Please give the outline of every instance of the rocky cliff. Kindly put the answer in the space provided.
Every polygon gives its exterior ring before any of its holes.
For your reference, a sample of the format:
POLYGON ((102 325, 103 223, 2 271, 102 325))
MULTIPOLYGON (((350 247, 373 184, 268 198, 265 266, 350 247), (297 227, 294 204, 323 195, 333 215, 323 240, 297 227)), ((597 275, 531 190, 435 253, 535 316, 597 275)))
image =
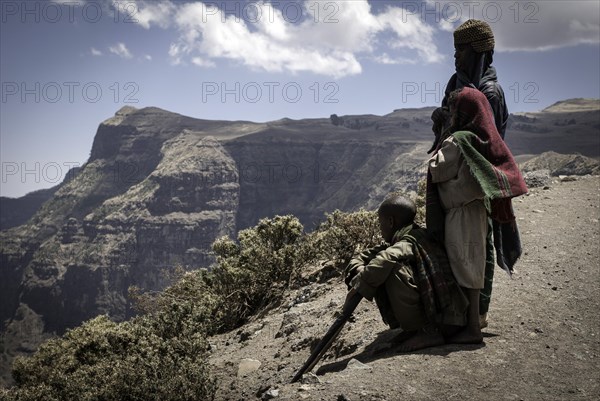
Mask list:
MULTIPOLYGON (((161 289, 168 281, 168 273, 177 266, 189 269, 209 266, 212 260, 210 245, 218 236, 233 235, 239 230, 255 224, 260 218, 280 214, 295 214, 309 230, 322 219, 323 213, 336 209, 355 210, 361 207, 373 208, 391 190, 415 190, 417 181, 423 177, 425 154, 431 141, 430 108, 397 110, 385 116, 333 116, 329 119, 280 120, 262 124, 242 121, 209 121, 190 118, 156 108, 137 109, 126 107, 99 125, 88 162, 52 191, 49 197, 25 223, 0 232, 0 328, 2 332, 2 375, 6 378, 8 362, 16 352, 30 352, 48 335, 62 332, 97 314, 105 313, 118 321, 131 316, 126 290, 133 285, 146 289, 161 289)), ((507 136, 516 153, 536 153, 548 150, 584 153, 598 157, 598 109, 586 110, 581 112, 558 111, 513 115, 507 136)))
POLYGON ((598 137, 600 130, 600 100, 594 99, 569 99, 555 104, 539 112, 515 113, 510 116, 506 137, 507 143, 515 155, 524 154, 531 154, 535 155, 550 151, 566 154, 577 153, 587 156, 597 158, 600 154, 600 145, 598 137))

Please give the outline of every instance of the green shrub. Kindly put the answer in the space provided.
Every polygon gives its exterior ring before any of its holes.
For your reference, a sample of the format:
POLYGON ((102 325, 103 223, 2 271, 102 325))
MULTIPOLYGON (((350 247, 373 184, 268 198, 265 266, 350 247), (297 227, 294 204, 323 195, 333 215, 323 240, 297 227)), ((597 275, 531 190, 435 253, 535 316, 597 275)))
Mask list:
POLYGON ((174 284, 159 294, 147 293, 142 295, 137 288, 130 288, 130 295, 139 311, 151 315, 155 320, 162 315, 162 327, 177 327, 179 323, 170 319, 175 310, 186 310, 185 316, 188 320, 187 327, 201 327, 209 335, 234 329, 245 323, 252 315, 278 304, 289 285, 299 274, 301 268, 316 260, 317 253, 306 251, 314 247, 306 243, 308 238, 303 232, 303 228, 298 219, 292 216, 277 216, 271 219, 263 219, 254 227, 240 231, 236 242, 227 237, 218 238, 212 245, 217 260, 211 271, 201 269, 186 273, 174 284))
POLYGON ((217 262, 211 273, 198 276, 212 291, 214 302, 214 320, 217 332, 233 329, 244 323, 250 316, 270 306, 278 304, 285 290, 297 275, 300 269, 312 260, 303 254, 303 244, 306 238, 303 232, 303 226, 295 216, 277 216, 272 219, 261 219, 257 226, 240 231, 238 235, 238 244, 227 238, 219 238, 212 246, 217 258, 217 262))
MULTIPOLYGON (((174 308, 187 308, 190 327, 203 321, 204 328, 209 335, 234 329, 242 325, 252 316, 280 303, 286 290, 300 275, 302 269, 319 261, 333 260, 343 266, 356 254, 366 248, 381 242, 376 213, 361 210, 354 213, 335 212, 326 215, 326 220, 314 233, 304 234, 302 225, 295 216, 277 216, 271 219, 262 219, 256 226, 239 232, 237 242, 227 237, 217 238, 212 247, 217 259, 212 271, 202 269, 187 273, 180 280, 157 296, 145 295, 132 291, 140 310, 153 314, 174 308)), ((176 327, 178 322, 173 322, 166 327, 176 327)), ((163 313, 168 321, 169 313, 163 313)))
POLYGON ((326 214, 326 221, 321 224, 312 236, 312 246, 318 250, 320 258, 332 261, 343 268, 350 261, 352 257, 366 248, 372 247, 382 241, 378 222, 377 213, 361 209, 358 212, 348 213, 337 210, 330 214, 326 214))
POLYGON ((218 239, 212 246, 218 260, 212 270, 201 269, 183 274, 175 283, 160 293, 142 293, 136 288, 130 288, 130 296, 136 303, 142 315, 128 322, 114 323, 104 316, 93 319, 57 338, 46 342, 31 358, 17 358, 12 368, 17 386, 7 392, 1 393, 2 399, 21 400, 209 400, 215 397, 215 383, 208 370, 206 336, 234 329, 246 322, 250 317, 279 303, 283 298, 284 292, 299 276, 304 267, 319 260, 332 260, 344 265, 357 253, 381 241, 376 213, 362 210, 354 213, 335 212, 326 215, 326 221, 313 233, 305 235, 299 220, 292 216, 278 216, 260 221, 257 226, 239 232, 237 242, 225 237, 218 239))
POLYGON ((17 385, 5 395, 9 400, 157 400, 208 400, 214 398, 215 382, 210 377, 206 361, 207 345, 203 331, 192 333, 189 329, 178 333, 160 330, 161 325, 144 317, 135 319, 130 322, 114 323, 105 316, 99 316, 57 338, 44 343, 32 357, 16 359, 13 365, 13 376, 17 385))

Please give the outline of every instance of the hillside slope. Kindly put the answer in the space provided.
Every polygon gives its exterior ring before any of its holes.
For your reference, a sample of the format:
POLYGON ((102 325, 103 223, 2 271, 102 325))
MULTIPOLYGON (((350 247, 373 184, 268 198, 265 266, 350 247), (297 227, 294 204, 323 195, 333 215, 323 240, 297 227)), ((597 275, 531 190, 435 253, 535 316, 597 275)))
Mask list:
POLYGON ((339 277, 322 283, 316 282, 292 292, 283 306, 233 332, 211 338, 213 352, 211 360, 220 380, 217 399, 237 400, 264 399, 277 394, 276 400, 428 400, 432 399, 555 400, 587 400, 600 398, 600 322, 597 315, 600 305, 599 239, 600 197, 600 178, 587 176, 571 182, 554 181, 549 190, 533 189, 529 195, 517 200, 515 206, 525 251, 513 279, 497 269, 489 327, 485 331, 484 346, 445 345, 408 354, 398 354, 389 340, 398 332, 386 330, 374 305, 365 301, 359 305, 353 322, 348 324, 330 350, 305 383, 288 384, 290 379, 309 355, 311 346, 324 334, 343 302, 346 292, 345 286, 339 277))

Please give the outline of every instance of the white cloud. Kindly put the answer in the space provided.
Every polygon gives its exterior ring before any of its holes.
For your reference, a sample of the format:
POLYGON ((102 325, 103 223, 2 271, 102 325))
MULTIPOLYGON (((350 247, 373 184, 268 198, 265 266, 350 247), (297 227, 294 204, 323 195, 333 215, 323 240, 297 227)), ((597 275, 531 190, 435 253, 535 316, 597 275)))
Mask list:
POLYGON ((152 56, 147 54, 145 56, 144 54, 144 59, 148 61, 151 61, 152 60, 152 56))
MULTIPOLYGON (((383 45, 403 55, 395 58, 405 64, 409 57, 427 63, 439 62, 442 58, 433 40, 435 29, 413 16, 402 22, 397 7, 389 7, 381 14, 374 14, 367 0, 341 1, 317 1, 311 0, 301 3, 304 20, 294 23, 299 9, 283 8, 277 9, 267 2, 252 3, 260 12, 245 21, 237 15, 226 14, 212 6, 201 2, 187 3, 179 6, 175 15, 174 24, 180 31, 180 40, 172 44, 169 52, 173 65, 181 64, 185 58, 201 57, 194 64, 208 67, 207 59, 223 58, 237 61, 252 68, 273 72, 301 72, 305 71, 337 78, 361 73, 362 67, 358 60, 361 55, 369 55, 376 51, 378 36, 386 31, 393 40, 383 45)), ((389 57, 380 59, 382 63, 393 59, 389 57)))
POLYGON ((393 58, 386 53, 384 53, 380 55, 373 58, 373 60, 380 64, 397 65, 415 64, 418 62, 414 59, 404 58, 397 57, 393 58))
MULTIPOLYGON (((496 35, 496 51, 541 51, 568 46, 600 43, 600 1, 543 1, 515 0, 508 2, 481 0, 477 2, 459 2, 451 0, 427 0, 423 2, 390 2, 374 11, 367 0, 338 1, 324 0, 299 0, 295 2, 270 2, 266 0, 230 3, 224 2, 201 1, 141 0, 134 2, 126 0, 109 0, 114 10, 120 10, 121 18, 127 15, 135 19, 142 28, 176 28, 179 37, 171 44, 168 52, 172 65, 191 64, 201 67, 214 67, 216 59, 230 60, 253 69, 271 72, 308 72, 338 78, 362 73, 361 59, 386 64, 399 64, 436 63, 444 60, 436 41, 443 36, 451 38, 451 32, 461 23, 470 17, 489 21, 496 35), (303 18, 295 20, 299 11, 303 18), (227 13, 217 7, 227 8, 227 13)), ((123 42, 109 48, 110 52, 124 58, 133 58, 123 42)), ((99 50, 91 48, 92 55, 102 55, 99 50)))
POLYGON ((279 19, 279 27, 270 29, 258 23, 259 30, 251 31, 249 26, 241 19, 236 20, 235 16, 213 15, 209 16, 207 6, 199 2, 182 5, 177 15, 176 24, 181 32, 179 43, 172 45, 170 52, 175 64, 181 63, 181 55, 202 55, 211 58, 225 58, 238 61, 249 67, 274 72, 288 71, 293 72, 309 71, 319 74, 338 77, 360 73, 361 67, 352 52, 342 49, 337 49, 319 44, 310 47, 301 45, 297 36, 301 28, 295 28, 288 22, 282 23, 279 19))
POLYGON ((235 7, 227 3, 193 1, 180 3, 167 0, 155 1, 142 0, 135 3, 136 11, 135 17, 142 27, 176 27, 180 37, 170 45, 169 56, 173 65, 190 63, 202 67, 213 67, 217 58, 231 60, 254 69, 272 72, 310 72, 337 78, 362 73, 361 58, 385 64, 434 63, 443 61, 444 57, 437 47, 437 39, 452 32, 461 23, 470 17, 487 20, 495 31, 497 51, 536 51, 587 43, 600 44, 599 1, 548 2, 520 0, 506 2, 483 0, 476 2, 458 2, 450 0, 429 0, 425 3, 413 2, 390 2, 374 11, 367 0, 340 1, 320 0, 303 0, 288 7, 285 2, 275 2, 279 9, 266 0, 248 3, 235 2, 235 7), (299 11, 304 18, 295 20, 299 11), (227 14, 217 7, 227 7, 227 14))
POLYGON ((182 52, 181 47, 175 44, 171 44, 170 48, 168 53, 171 59, 171 63, 174 65, 178 65, 182 64, 181 55, 182 52))
POLYGON ((256 4, 261 13, 259 18, 258 15, 254 17, 257 21, 256 26, 259 31, 271 37, 275 40, 286 41, 290 39, 289 25, 283 17, 282 13, 278 12, 270 3, 261 2, 256 4))
POLYGON ((94 56, 101 56, 104 54, 99 50, 98 50, 93 47, 90 50, 91 54, 94 56))
POLYGON ((300 26, 296 27, 290 24, 290 28, 293 32, 295 41, 303 46, 307 46, 317 43, 321 46, 339 50, 355 52, 372 52, 376 34, 382 31, 383 27, 378 17, 372 14, 370 5, 366 0, 352 1, 338 1, 334 2, 323 0, 317 1, 311 0, 305 2, 307 18, 300 26))
POLYGON ((129 50, 127 48, 125 44, 121 42, 120 42, 111 47, 110 45, 109 50, 110 52, 119 56, 120 57, 127 59, 131 59, 133 57, 129 50))
POLYGON ((137 23, 146 29, 150 28, 152 24, 156 25, 162 28, 166 28, 170 26, 173 14, 177 8, 175 4, 168 0, 159 0, 153 1, 139 0, 135 1, 127 0, 112 0, 112 11, 114 16, 118 12, 118 20, 137 23))
MULTIPOLYGON (((440 21, 440 28, 453 30, 461 23, 470 18, 481 19, 490 23, 495 35, 497 51, 545 51, 563 47, 585 44, 600 44, 600 1, 539 1, 535 2, 524 0, 505 2, 486 0, 481 0, 476 3, 458 9, 460 18, 449 17, 440 21)), ((456 5, 462 3, 448 0, 427 0, 431 6, 439 3, 444 16, 444 10, 457 10, 456 5)))
POLYGON ((193 57, 191 61, 192 63, 193 64, 200 67, 214 67, 216 66, 215 63, 209 60, 202 59, 201 57, 193 57))
POLYGON ((419 16, 406 13, 402 8, 396 7, 389 7, 386 12, 379 16, 378 18, 384 27, 392 29, 396 34, 396 38, 391 43, 392 48, 406 48, 417 51, 419 58, 426 62, 431 63, 439 62, 443 60, 443 56, 439 53, 434 40, 434 36, 435 28, 422 21, 419 16))

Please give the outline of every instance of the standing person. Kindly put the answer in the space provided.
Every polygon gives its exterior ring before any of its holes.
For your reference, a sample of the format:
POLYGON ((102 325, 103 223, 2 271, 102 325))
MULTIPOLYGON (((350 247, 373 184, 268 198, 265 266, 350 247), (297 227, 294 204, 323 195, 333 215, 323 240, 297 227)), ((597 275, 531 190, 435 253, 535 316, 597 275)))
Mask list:
POLYGON ((504 139, 509 114, 505 99, 504 91, 498 82, 496 70, 492 65, 495 41, 491 27, 484 21, 469 19, 454 31, 455 61, 456 72, 451 77, 447 84, 442 102, 442 107, 435 110, 431 117, 434 123, 434 131, 438 137, 441 128, 448 125, 448 97, 451 92, 462 87, 471 87, 480 90, 487 98, 492 108, 495 124, 500 136, 504 139))
MULTIPOLYGON (((484 94, 492 108, 495 125, 502 139, 504 139, 509 113, 506 105, 504 92, 497 79, 496 69, 492 66, 495 41, 491 27, 484 21, 469 19, 458 27, 454 33, 455 55, 454 53, 456 73, 452 75, 446 87, 444 99, 442 101, 442 106, 434 111, 431 117, 434 123, 433 130, 436 136, 434 144, 428 153, 432 152, 439 143, 442 131, 447 128, 450 123, 448 105, 449 94, 453 91, 465 87, 476 88, 484 94)), ((480 307, 482 328, 487 326, 487 314, 491 298, 494 269, 494 245, 492 241, 490 232, 487 254, 487 261, 485 277, 485 287, 481 293, 480 307)), ((502 268, 507 269, 511 263, 502 252, 500 244, 496 243, 496 259, 502 268)), ((494 222, 492 229, 496 238, 501 238, 502 228, 494 222)))
MULTIPOLYGON (((427 214, 438 211, 434 216, 444 216, 428 222, 428 228, 442 233, 451 268, 458 283, 465 291, 470 301, 466 327, 449 341, 457 343, 479 343, 483 340, 480 321, 480 293, 484 286, 490 230, 489 217, 503 227, 501 238, 494 238, 507 255, 518 257, 521 249, 511 199, 527 192, 526 185, 510 151, 500 136, 495 126, 492 111, 486 98, 479 90, 467 87, 450 92, 448 101, 451 117, 450 128, 444 131, 433 156, 428 163, 427 214)), ((517 258, 510 259, 511 264, 505 266, 510 273, 517 258)))

